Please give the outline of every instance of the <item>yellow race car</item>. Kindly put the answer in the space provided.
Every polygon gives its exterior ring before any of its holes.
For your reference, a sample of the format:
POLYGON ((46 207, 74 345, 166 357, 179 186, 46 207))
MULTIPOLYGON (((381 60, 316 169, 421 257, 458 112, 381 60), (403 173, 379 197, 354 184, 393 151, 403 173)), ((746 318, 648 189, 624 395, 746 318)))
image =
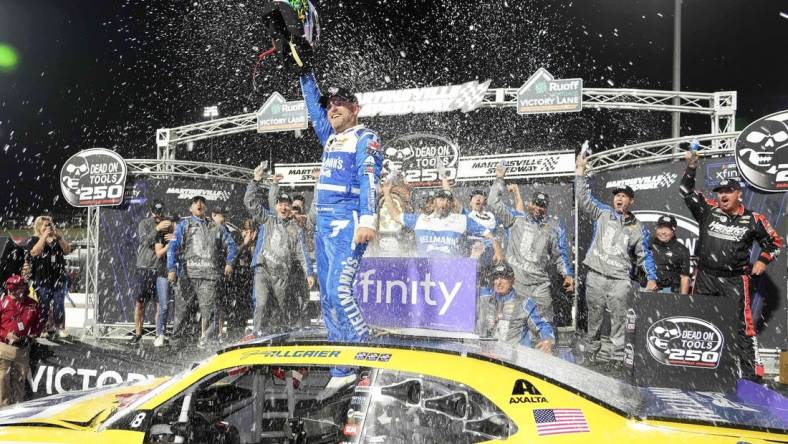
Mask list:
POLYGON ((301 332, 259 339, 229 347, 177 375, 140 384, 61 394, 0 409, 0 442, 51 443, 449 443, 503 442, 606 443, 610 442, 747 443, 788 442, 788 425, 784 415, 767 405, 744 404, 721 394, 701 394, 676 390, 636 388, 568 362, 530 349, 514 348, 490 342, 459 342, 454 340, 383 337, 370 344, 335 344, 322 341, 319 334, 301 332), (350 377, 331 379, 330 370, 338 367, 352 373, 350 377))

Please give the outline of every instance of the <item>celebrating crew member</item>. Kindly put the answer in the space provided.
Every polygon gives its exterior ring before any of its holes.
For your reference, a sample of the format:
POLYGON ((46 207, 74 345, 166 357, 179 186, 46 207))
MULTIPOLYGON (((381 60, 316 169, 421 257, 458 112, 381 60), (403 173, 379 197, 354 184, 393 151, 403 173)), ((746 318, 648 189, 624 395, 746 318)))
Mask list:
POLYGON ((463 236, 470 234, 492 239, 491 231, 465 215, 451 212, 453 197, 451 191, 441 190, 436 193, 433 213, 428 215, 415 213, 403 213, 394 205, 391 195, 391 183, 385 183, 382 188, 384 196, 384 202, 392 219, 402 225, 411 229, 415 232, 417 257, 462 257, 461 246, 460 242, 463 236))
POLYGON ((164 250, 164 245, 173 238, 172 232, 173 224, 170 220, 163 219, 164 205, 161 201, 155 200, 150 207, 150 215, 138 223, 137 232, 138 247, 136 263, 139 292, 136 300, 134 313, 135 333, 132 337, 130 342, 136 345, 141 339, 145 305, 155 294, 158 305, 156 323, 156 337, 154 341, 155 346, 160 347, 164 345, 164 337, 168 311, 169 284, 166 275, 165 260, 160 253, 164 250))
POLYGON ((193 324, 194 305, 199 308, 201 330, 197 347, 204 348, 209 340, 215 340, 218 336, 218 325, 216 300, 218 283, 222 273, 222 261, 224 265, 223 275, 228 278, 232 273, 232 266, 236 253, 236 245, 226 228, 206 219, 206 199, 201 196, 193 196, 189 210, 192 216, 183 219, 176 225, 175 239, 168 244, 167 258, 168 280, 178 284, 175 301, 176 315, 172 336, 174 341, 184 341, 186 332, 193 324), (176 275, 176 262, 181 268, 180 276, 176 275), (224 249, 227 253, 223 261, 221 260, 224 249))
POLYGON ((629 210, 634 203, 634 192, 629 186, 612 189, 612 205, 603 204, 592 196, 585 177, 586 159, 581 154, 576 161, 576 180, 575 184, 576 200, 582 210, 586 212, 594 223, 593 240, 583 263, 589 268, 585 283, 588 312, 588 323, 587 332, 579 344, 580 351, 593 361, 601 347, 600 337, 602 320, 606 309, 609 310, 611 327, 610 340, 613 346, 612 361, 623 361, 627 299, 632 285, 630 276, 633 266, 641 267, 647 277, 646 289, 654 292, 657 288, 657 276, 649 245, 649 233, 629 210))
POLYGON ((515 272, 509 264, 503 262, 492 269, 493 288, 482 290, 479 300, 477 323, 477 329, 480 337, 491 337, 506 343, 531 347, 533 342, 531 336, 539 336, 535 348, 546 353, 551 353, 555 340, 554 331, 549 322, 541 315, 538 307, 531 298, 517 292, 513 287, 515 280, 515 272))
MULTIPOLYGON (((290 273, 287 277, 287 293, 293 301, 293 306, 297 307, 296 314, 292 316, 288 324, 293 328, 297 328, 305 324, 308 320, 308 315, 303 311, 309 299, 309 292, 316 282, 313 259, 314 247, 314 225, 309 223, 307 215, 304 211, 305 205, 305 199, 303 195, 293 195, 292 199, 291 210, 286 219, 293 222, 286 224, 287 231, 293 239, 303 243, 303 254, 294 254, 290 256, 290 273)), ((280 195, 279 184, 284 178, 282 174, 275 174, 268 193, 269 199, 269 208, 276 209, 277 201, 280 195)))
MULTIPOLYGON (((382 167, 383 155, 377 134, 358 123, 359 106, 357 98, 344 88, 330 88, 327 95, 321 96, 314 74, 309 72, 301 76, 301 86, 315 132, 323 148, 322 164, 316 188, 316 258, 323 316, 328 332, 329 340, 358 342, 366 340, 369 335, 369 328, 353 295, 352 285, 361 259, 368 244, 376 235, 378 183, 382 167)), ((352 376, 348 370, 332 368, 332 376, 339 377, 352 376)), ((337 384, 347 383, 338 380, 337 384)))
POLYGON ((563 287, 568 294, 574 292, 574 272, 569 257, 566 231, 558 219, 548 217, 547 212, 549 200, 548 195, 537 191, 527 205, 525 214, 517 212, 504 203, 503 196, 506 184, 504 180, 506 171, 505 166, 497 166, 496 171, 496 179, 490 190, 489 201, 495 216, 509 232, 506 248, 506 259, 513 267, 516 279, 515 284, 518 294, 527 296, 534 300, 545 319, 553 324, 553 312, 550 276, 550 268, 554 268, 564 280, 563 287))
POLYGON ((255 250, 252 261, 252 266, 255 270, 254 285, 255 308, 254 313, 254 328, 256 332, 267 333, 281 332, 294 325, 299 318, 301 306, 298 296, 287 291, 292 277, 297 274, 292 267, 292 258, 296 256, 303 269, 309 271, 308 278, 310 288, 314 283, 308 254, 305 248, 304 233, 291 217, 292 198, 287 193, 277 193, 274 215, 262 206, 263 192, 260 182, 263 177, 263 168, 259 165, 254 172, 254 180, 249 183, 244 198, 244 203, 254 222, 259 225, 255 250))
POLYGON ((30 345, 32 338, 38 336, 43 326, 39 321, 39 308, 37 302, 28 296, 29 289, 28 285, 22 276, 13 274, 5 282, 5 291, 0 301, 0 406, 7 406, 24 400, 26 379, 29 371, 30 345))
POLYGON ((693 216, 698 221, 700 238, 697 249, 699 260, 693 294, 710 295, 736 300, 738 307, 738 325, 736 345, 741 378, 756 380, 763 376, 764 368, 756 357, 757 349, 756 331, 752 318, 750 296, 750 274, 757 276, 763 274, 768 266, 779 254, 783 241, 763 215, 746 209, 741 202, 741 187, 738 181, 729 179, 722 180, 713 190, 718 195, 716 200, 708 199, 694 190, 698 156, 697 151, 686 152, 687 166, 681 183, 680 192, 693 216), (762 249, 755 263, 750 265, 751 246, 756 241, 762 249))
MULTIPOLYGON (((477 189, 472 191, 469 201, 469 208, 463 208, 462 213, 473 220, 480 225, 494 233, 497 227, 498 222, 493 212, 486 210, 487 200, 486 193, 477 189)), ((470 235, 467 239, 472 242, 481 242, 485 247, 485 251, 480 260, 483 262, 482 267, 490 266, 493 262, 493 255, 494 253, 491 240, 476 236, 470 235)))
POLYGON ((651 251, 656 266, 658 287, 660 292, 673 292, 688 295, 690 287, 690 254, 688 249, 676 239, 675 233, 677 226, 677 220, 672 215, 663 215, 656 222, 656 236, 651 242, 651 251))

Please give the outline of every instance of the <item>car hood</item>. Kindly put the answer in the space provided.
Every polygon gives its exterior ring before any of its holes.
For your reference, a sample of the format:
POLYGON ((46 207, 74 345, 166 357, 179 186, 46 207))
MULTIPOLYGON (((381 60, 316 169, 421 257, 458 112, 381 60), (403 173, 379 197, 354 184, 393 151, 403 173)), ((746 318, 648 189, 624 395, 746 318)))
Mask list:
POLYGON ((164 382, 167 378, 160 378, 149 381, 122 384, 96 389, 63 393, 13 405, 0 410, 0 426, 18 425, 25 426, 45 425, 76 429, 93 428, 99 424, 118 408, 125 406, 164 382))

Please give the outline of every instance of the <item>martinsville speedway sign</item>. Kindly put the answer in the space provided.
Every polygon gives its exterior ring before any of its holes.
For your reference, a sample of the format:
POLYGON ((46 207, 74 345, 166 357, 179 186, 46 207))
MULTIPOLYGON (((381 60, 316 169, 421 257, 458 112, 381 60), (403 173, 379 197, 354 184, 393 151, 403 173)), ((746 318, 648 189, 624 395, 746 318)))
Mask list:
MULTIPOLYGON (((553 152, 543 152, 459 157, 456 168, 457 172, 455 181, 462 182, 491 180, 495 178, 495 171, 500 162, 504 161, 507 168, 507 178, 515 179, 569 176, 575 173, 575 156, 573 151, 555 151, 553 152)), ((314 163, 306 164, 278 164, 275 173, 284 175, 282 185, 311 185, 315 183, 311 173, 314 168, 319 168, 320 164, 314 163)), ((419 180, 410 180, 406 170, 402 170, 406 181, 418 184, 419 180)))

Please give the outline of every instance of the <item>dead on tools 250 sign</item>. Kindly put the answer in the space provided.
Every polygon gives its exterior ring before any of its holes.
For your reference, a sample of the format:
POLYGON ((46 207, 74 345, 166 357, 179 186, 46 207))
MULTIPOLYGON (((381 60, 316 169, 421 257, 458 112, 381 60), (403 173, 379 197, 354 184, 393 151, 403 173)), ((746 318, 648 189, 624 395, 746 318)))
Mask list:
POLYGON ((101 148, 93 148, 80 152, 68 159, 61 169, 60 185, 63 196, 69 204, 76 207, 99 206, 113 206, 122 203, 127 173, 127 168, 123 159, 113 151, 101 148))

